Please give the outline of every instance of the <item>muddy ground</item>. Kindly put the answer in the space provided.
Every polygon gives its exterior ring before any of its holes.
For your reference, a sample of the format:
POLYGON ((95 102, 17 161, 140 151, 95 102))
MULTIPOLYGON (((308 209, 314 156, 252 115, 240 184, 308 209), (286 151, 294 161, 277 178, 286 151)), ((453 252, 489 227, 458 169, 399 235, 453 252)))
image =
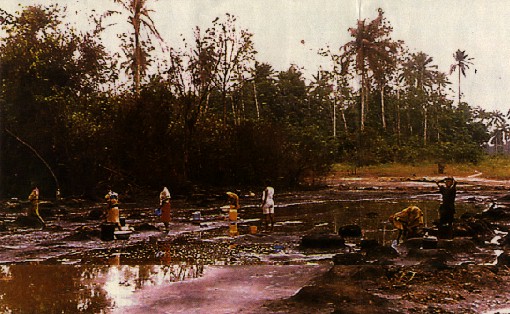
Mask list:
MULTIPOLYGON (((490 313, 510 311, 510 241, 506 238, 510 227, 510 201, 506 200, 510 185, 509 181, 484 179, 482 174, 459 179, 457 204, 460 209, 457 219, 454 239, 438 239, 437 248, 423 249, 423 239, 413 239, 398 245, 392 242, 396 235, 387 223, 388 214, 402 209, 404 205, 416 202, 434 212, 439 200, 434 180, 440 178, 393 178, 351 177, 335 174, 325 180, 321 188, 277 193, 277 224, 272 232, 262 232, 257 197, 249 196, 251 191, 241 191, 243 208, 239 211, 238 236, 229 235, 229 224, 220 208, 225 203, 224 194, 205 192, 191 196, 176 196, 173 201, 174 217, 169 234, 161 231, 162 226, 153 213, 155 205, 151 199, 130 199, 124 201, 122 211, 132 235, 129 240, 100 241, 100 222, 93 214, 101 210, 104 204, 77 199, 66 199, 59 203, 43 202, 41 211, 48 224, 45 229, 27 226, 20 219, 27 205, 24 201, 4 200, 0 209, 0 265, 33 265, 37 267, 65 265, 172 265, 184 265, 187 271, 193 270, 193 279, 179 280, 179 286, 172 285, 141 289, 131 297, 138 301, 123 309, 108 303, 100 310, 136 313, 151 309, 160 313, 197 312, 233 313, 232 309, 246 313, 490 313), (247 274, 237 287, 253 284, 257 288, 247 295, 239 294, 228 311, 225 307, 226 301, 212 293, 205 303, 207 308, 193 308, 193 302, 169 302, 168 295, 174 295, 176 300, 195 299, 206 291, 228 291, 229 284, 220 287, 218 278, 237 277, 242 269, 247 274), (338 237, 338 227, 359 223, 363 229, 361 236, 338 237), (204 274, 203 266, 217 267, 215 272, 204 274), (191 218, 198 210, 203 219, 198 223, 191 218), (250 234, 250 225, 259 227, 257 234, 250 234), (265 280, 262 268, 273 274, 265 280), (312 236, 305 246, 302 238, 312 236), (162 297, 157 297, 162 290, 168 293, 162 297), (350 216, 354 210, 363 214, 350 216)), ((433 221, 434 214, 429 212, 428 232, 437 236, 433 221)), ((9 281, 5 277, 0 283, 0 294, 9 292, 2 284, 9 281)), ((17 307, 14 300, 9 309, 17 307)))

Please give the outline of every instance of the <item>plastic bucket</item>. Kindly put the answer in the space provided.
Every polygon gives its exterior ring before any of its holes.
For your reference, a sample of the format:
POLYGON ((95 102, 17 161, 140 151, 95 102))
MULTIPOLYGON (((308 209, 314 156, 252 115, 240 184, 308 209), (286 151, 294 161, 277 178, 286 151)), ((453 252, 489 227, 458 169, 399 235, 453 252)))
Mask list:
POLYGON ((257 226, 250 226, 250 234, 256 234, 257 232, 257 226))
POLYGON ((235 209, 231 209, 229 212, 229 220, 232 221, 237 221, 237 210, 235 209))
POLYGON ((195 212, 193 212, 192 215, 192 220, 195 221, 200 221, 201 219, 201 212, 197 211, 195 212))
POLYGON ((100 237, 102 241, 110 241, 114 240, 114 233, 116 226, 116 224, 112 223, 103 223, 101 226, 101 233, 100 237))

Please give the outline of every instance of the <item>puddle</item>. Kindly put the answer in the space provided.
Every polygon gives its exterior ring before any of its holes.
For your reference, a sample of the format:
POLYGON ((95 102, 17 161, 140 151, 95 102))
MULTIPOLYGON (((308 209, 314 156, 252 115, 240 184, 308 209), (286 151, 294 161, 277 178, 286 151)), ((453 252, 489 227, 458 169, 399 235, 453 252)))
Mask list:
POLYGON ((114 266, 82 265, 45 265, 33 264, 31 265, 4 265, 0 267, 0 312, 5 313, 76 313, 80 312, 93 313, 103 313, 108 309, 132 305, 132 295, 137 291, 150 287, 167 285, 176 282, 200 277, 203 273, 203 266, 174 264, 170 265, 139 265, 135 266, 121 265, 114 266))

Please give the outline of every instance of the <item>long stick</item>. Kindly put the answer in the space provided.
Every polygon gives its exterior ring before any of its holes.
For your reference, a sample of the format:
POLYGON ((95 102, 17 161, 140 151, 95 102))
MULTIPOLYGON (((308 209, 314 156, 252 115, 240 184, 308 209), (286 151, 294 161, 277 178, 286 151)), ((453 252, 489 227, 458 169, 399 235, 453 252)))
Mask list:
POLYGON ((57 190, 57 198, 60 192, 60 188, 58 180, 55 174, 49 165, 41 155, 30 145, 17 136, 12 132, 6 128, 5 127, 5 131, 12 136, 21 143, 27 147, 43 162, 46 167, 50 172, 55 182, 57 190))

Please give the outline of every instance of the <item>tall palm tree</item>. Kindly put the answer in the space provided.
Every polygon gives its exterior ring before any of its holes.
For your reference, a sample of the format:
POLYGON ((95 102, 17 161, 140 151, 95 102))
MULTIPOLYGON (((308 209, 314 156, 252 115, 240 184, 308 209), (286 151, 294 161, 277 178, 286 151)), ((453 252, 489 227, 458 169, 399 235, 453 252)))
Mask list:
MULTIPOLYGON (((134 89, 136 94, 139 94, 140 88, 141 75, 144 73, 148 66, 148 52, 143 45, 141 38, 142 34, 142 27, 147 29, 147 35, 152 35, 156 36, 158 40, 163 41, 162 37, 157 30, 154 22, 150 16, 153 10, 148 9, 147 4, 150 0, 114 0, 114 2, 122 5, 125 10, 129 12, 130 15, 128 21, 133 27, 134 42, 132 48, 131 55, 129 68, 131 69, 134 82, 134 89)), ((148 38, 148 42, 150 42, 150 38, 148 38)))
POLYGON ((393 62, 392 54, 397 50, 395 44, 389 36, 393 28, 385 21, 383 14, 385 13, 379 8, 377 18, 367 23, 366 20, 358 20, 356 28, 349 28, 349 32, 354 39, 343 46, 342 47, 343 52, 341 56, 342 71, 346 73, 352 61, 355 62, 354 66, 361 78, 360 130, 363 131, 365 126, 365 116, 367 97, 369 88, 368 73, 376 71, 383 68, 380 64, 384 63, 389 64, 393 62))
POLYGON ((428 94, 435 82, 437 70, 437 65, 432 64, 433 58, 422 52, 420 52, 411 54, 411 58, 406 62, 404 64, 404 69, 401 78, 421 96, 423 101, 422 105, 424 114, 423 127, 423 137, 424 145, 427 145, 428 121, 428 94))
POLYGON ((458 102, 460 106, 461 98, 461 73, 465 78, 466 76, 466 69, 469 69, 469 65, 470 65, 474 64, 470 61, 474 59, 475 58, 469 58, 465 51, 461 51, 459 48, 453 55, 454 59, 455 59, 455 63, 450 66, 450 75, 457 70, 458 70, 458 102))

